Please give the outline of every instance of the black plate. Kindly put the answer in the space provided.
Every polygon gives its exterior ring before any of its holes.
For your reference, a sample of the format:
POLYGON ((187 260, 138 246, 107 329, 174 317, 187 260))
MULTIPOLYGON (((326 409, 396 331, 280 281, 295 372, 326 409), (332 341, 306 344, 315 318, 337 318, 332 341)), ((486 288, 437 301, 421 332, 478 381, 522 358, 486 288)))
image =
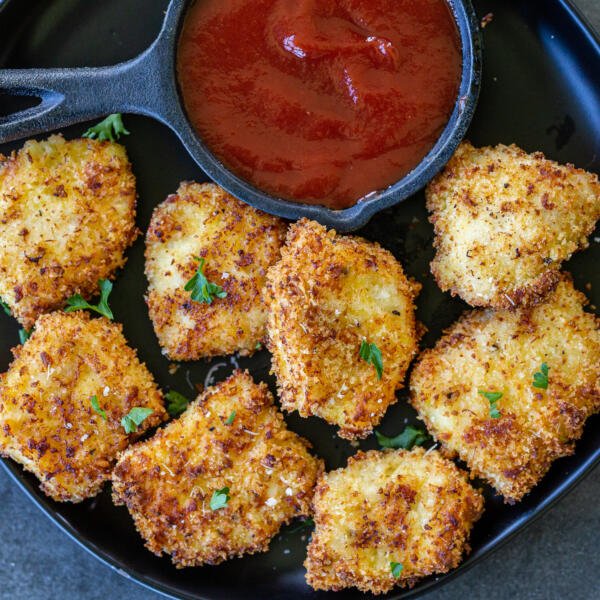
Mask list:
MULTIPOLYGON (((516 143, 528 150, 541 150, 554 159, 596 171, 600 168, 600 43, 564 0, 481 0, 475 4, 480 16, 493 11, 494 19, 484 31, 485 51, 483 95, 468 137, 476 144, 516 143)), ((274 539, 269 552, 227 562, 221 566, 176 570, 167 558, 159 559, 145 550, 125 509, 113 507, 108 492, 78 505, 56 504, 39 493, 37 481, 12 462, 4 461, 5 468, 33 501, 63 530, 108 565, 158 591, 178 597, 219 599, 362 598, 355 590, 329 594, 311 592, 305 584, 302 565, 306 542, 302 532, 288 526, 274 539)), ((0 0, 0 62, 7 66, 21 67, 105 65, 132 57, 149 44, 158 31, 166 0, 105 0, 93 3, 82 0, 28 1, 0 0)), ((600 459, 600 417, 591 417, 574 456, 557 461, 539 486, 517 506, 507 506, 486 487, 487 510, 472 534, 472 554, 459 569, 446 576, 426 580, 411 591, 398 591, 389 597, 408 597, 446 581, 479 560, 544 511, 578 482, 600 459)), ((451 324, 466 306, 440 292, 429 274, 428 263, 432 256, 432 230, 427 222, 422 193, 399 206, 378 215, 359 233, 382 243, 400 259, 409 273, 425 285, 419 301, 419 317, 430 329, 423 343, 431 346, 443 328, 451 324)), ((142 297, 146 284, 143 273, 143 239, 129 251, 129 262, 117 280, 111 300, 117 320, 123 323, 126 336, 164 388, 171 387, 191 395, 190 383, 203 382, 211 365, 224 363, 215 376, 221 380, 233 369, 232 359, 186 363, 172 376, 156 342, 142 297)), ((124 139, 138 179, 139 196, 138 225, 145 230, 154 206, 175 190, 180 179, 205 179, 168 130, 147 118, 125 117, 132 135, 124 139)), ((285 417, 291 428, 310 439, 330 469, 341 465, 357 450, 337 437, 333 429, 317 419, 302 419, 294 414, 285 417)), ((593 304, 600 305, 600 289, 584 290, 587 282, 597 283, 600 244, 592 242, 590 249, 572 258, 567 267, 593 304)), ((387 434, 397 433, 407 419, 412 423, 416 416, 401 393, 400 402, 389 410, 381 428, 387 434)), ((18 343, 16 322, 2 315, 0 319, 0 370, 6 369, 10 359, 9 348, 18 343)), ((239 359, 239 365, 250 369, 256 379, 269 380, 269 355, 265 350, 251 359, 239 359)), ((76 137, 86 125, 65 130, 66 137, 76 137)), ((373 438, 361 443, 362 449, 375 447, 373 438)), ((10 105, 5 97, 0 104, 0 115, 10 105)), ((3 153, 19 144, 1 147, 3 153)))

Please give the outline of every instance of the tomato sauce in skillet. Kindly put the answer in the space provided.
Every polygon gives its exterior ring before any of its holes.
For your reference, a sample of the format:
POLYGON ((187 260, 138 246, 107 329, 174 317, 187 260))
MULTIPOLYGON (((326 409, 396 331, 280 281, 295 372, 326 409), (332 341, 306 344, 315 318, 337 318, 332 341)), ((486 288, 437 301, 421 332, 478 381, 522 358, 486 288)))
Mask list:
POLYGON ((351 206, 370 193, 390 186, 415 167, 433 146, 449 118, 457 98, 461 69, 460 43, 454 19, 445 0, 196 0, 187 13, 179 43, 177 65, 180 87, 188 117, 203 141, 230 170, 260 189, 278 197, 339 209, 351 206))

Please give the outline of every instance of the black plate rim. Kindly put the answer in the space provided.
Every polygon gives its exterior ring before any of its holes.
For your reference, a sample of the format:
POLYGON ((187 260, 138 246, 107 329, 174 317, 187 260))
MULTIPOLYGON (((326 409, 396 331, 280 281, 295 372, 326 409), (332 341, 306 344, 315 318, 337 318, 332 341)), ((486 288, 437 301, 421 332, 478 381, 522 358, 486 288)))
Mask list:
MULTIPOLYGON (((600 463, 600 446, 590 456, 542 501, 527 514, 517 519, 514 524, 502 534, 483 544, 477 556, 471 555, 456 568, 435 578, 431 578, 414 590, 398 588, 391 593, 389 600, 398 599, 400 595, 404 598, 416 598, 444 585, 471 569, 475 565, 488 558, 531 524, 536 521, 577 487, 600 463)), ((208 597, 197 595, 176 595, 160 582, 155 581, 118 561, 105 551, 96 547, 94 543, 66 521, 53 509, 49 498, 40 496, 36 485, 28 481, 22 468, 8 459, 0 457, 0 464, 9 477, 32 503, 73 542, 108 568, 145 589, 154 592, 172 600, 212 600, 208 597)), ((600 55, 600 34, 578 7, 574 5, 573 0, 555 0, 570 16, 579 33, 594 44, 600 55)), ((4 0, 0 0, 0 7, 4 4, 4 0)))

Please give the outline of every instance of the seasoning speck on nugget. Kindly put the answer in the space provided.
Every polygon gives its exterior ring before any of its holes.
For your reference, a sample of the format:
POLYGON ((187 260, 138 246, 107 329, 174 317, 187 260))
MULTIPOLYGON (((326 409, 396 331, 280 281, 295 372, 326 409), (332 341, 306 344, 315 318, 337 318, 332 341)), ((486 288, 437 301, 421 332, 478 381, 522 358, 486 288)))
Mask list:
POLYGON ((169 197, 155 209, 146 238, 146 273, 149 283, 147 299, 151 320, 163 351, 173 360, 191 360, 239 351, 243 354, 252 354, 265 335, 266 312, 261 297, 266 271, 279 257, 285 235, 286 223, 280 219, 257 210, 236 199, 214 184, 182 183, 176 194, 169 197))
POLYGON ((515 145, 475 148, 469 142, 463 142, 442 173, 429 184, 426 192, 428 209, 435 231, 434 245, 438 249, 430 268, 441 289, 458 296, 474 307, 511 308, 536 304, 560 281, 560 265, 575 252, 588 246, 587 236, 591 234, 600 215, 600 184, 596 175, 569 165, 562 165, 546 159, 542 153, 527 154, 515 145))
POLYGON ((12 313, 26 329, 30 329, 39 315, 62 307, 67 298, 77 293, 88 299, 97 293, 99 280, 110 278, 116 269, 125 265, 124 251, 132 244, 138 233, 135 224, 136 190, 135 181, 124 147, 115 143, 84 139, 65 141, 61 135, 54 135, 45 141, 27 141, 21 150, 8 157, 0 155, 0 296, 10 308, 12 313))
POLYGON ((436 452, 415 448, 411 452, 404 450, 359 452, 348 461, 348 466, 322 475, 317 484, 313 502, 315 526, 305 563, 307 584, 318 590, 339 590, 350 587, 376 594, 388 592, 395 586, 412 586, 420 578, 436 573, 444 573, 457 566, 469 549, 468 540, 472 527, 483 511, 483 497, 468 482, 467 474, 436 452))
POLYGON ((366 437, 379 422, 389 406, 395 402, 395 392, 402 387, 405 373, 417 349, 418 335, 413 303, 420 286, 407 279, 398 260, 380 246, 357 237, 340 236, 315 222, 304 219, 291 226, 281 260, 268 271, 265 295, 269 309, 267 344, 273 355, 272 369, 276 373, 282 406, 288 411, 297 410, 303 416, 318 416, 340 427, 339 436, 350 439, 366 437))
POLYGON ((473 474, 486 479, 509 502, 518 501, 535 486, 548 470, 553 460, 572 453, 588 416, 600 409, 600 320, 584 311, 585 296, 574 289, 571 282, 564 277, 545 303, 515 311, 471 310, 448 330, 434 348, 424 352, 414 369, 411 378, 411 401, 430 431, 449 453, 455 453, 466 462, 473 474))
POLYGON ((295 517, 308 515, 315 482, 322 469, 322 462, 309 454, 307 442, 287 429, 265 384, 255 384, 248 373, 237 371, 227 380, 207 389, 187 409, 182 416, 158 432, 153 438, 129 448, 121 456, 113 474, 113 495, 115 503, 127 506, 148 549, 156 554, 168 553, 177 567, 213 564, 244 554, 266 551, 270 540, 283 525, 295 517))
POLYGON ((151 375, 124 339, 120 326, 103 318, 91 319, 84 311, 70 314, 56 312, 39 317, 34 331, 27 342, 13 350, 15 357, 7 372, 0 376, 0 453, 15 460, 38 477, 43 491, 57 501, 77 502, 96 495, 110 475, 118 453, 147 429, 157 425, 166 418, 161 395, 151 375), (135 421, 135 431, 128 435, 122 422, 129 415, 135 421))

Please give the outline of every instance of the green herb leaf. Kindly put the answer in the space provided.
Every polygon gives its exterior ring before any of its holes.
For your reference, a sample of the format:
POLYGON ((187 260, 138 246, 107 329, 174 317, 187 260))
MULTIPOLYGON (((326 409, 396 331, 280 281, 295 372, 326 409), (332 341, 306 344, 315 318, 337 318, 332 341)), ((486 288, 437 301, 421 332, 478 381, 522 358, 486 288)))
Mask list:
POLYGON ((167 409, 168 413, 173 417, 177 417, 185 411, 189 403, 189 399, 184 396, 175 390, 172 390, 165 394, 165 398, 168 400, 167 409))
POLYGON ((214 491, 212 497, 210 501, 210 507, 212 511, 217 510, 226 507, 230 499, 228 486, 221 489, 214 491))
POLYGON ((76 294, 70 297, 67 301, 65 312, 70 312, 87 309, 94 311, 111 320, 113 320, 114 316, 108 304, 108 298, 112 290, 113 286, 112 282, 106 279, 103 279, 98 282, 101 294, 100 300, 97 305, 90 305, 80 294, 76 294))
POLYGON ((18 333, 19 337, 20 343, 23 344, 28 340, 31 335, 33 331, 33 327, 32 329, 28 331, 23 328, 21 328, 18 333))
POLYGON ((236 412, 234 409, 225 422, 226 425, 232 425, 236 416, 236 412))
POLYGON ((407 425, 401 433, 394 437, 388 437, 375 430, 375 434, 379 445, 383 448, 392 448, 397 449, 402 448, 410 451, 415 446, 421 446, 430 440, 430 436, 422 429, 407 425))
POLYGON ((208 281, 203 272, 204 270, 205 258, 194 257, 194 260, 198 261, 199 263, 196 274, 186 283, 184 290, 190 292, 192 300, 209 304, 211 304, 214 298, 224 298, 228 295, 221 287, 208 281))
POLYGON ((12 316, 11 310, 10 309, 6 302, 4 301, 0 298, 0 306, 3 310, 8 316, 12 316))
POLYGON ((403 570, 403 565, 400 563, 394 562, 390 562, 390 567, 393 577, 398 578, 403 570))
POLYGON ((490 417, 493 419, 498 419, 501 417, 501 413, 500 412, 495 405, 492 405, 490 408, 490 417))
POLYGON ((289 531, 289 533, 295 533, 299 531, 307 529, 314 528, 315 524, 313 519, 309 517, 299 522, 298 526, 297 526, 289 531))
POLYGON ((497 403, 503 396, 503 392, 491 392, 480 390, 479 389, 478 393, 483 396, 489 401, 490 405, 490 417, 493 419, 497 419, 501 417, 501 414, 497 408, 497 403))
POLYGON ((100 407, 98 399, 96 395, 92 395, 90 399, 91 405, 94 411, 99 415, 105 420, 107 420, 107 416, 105 410, 104 410, 100 407))
POLYGON ((84 133, 82 137, 97 139, 101 141, 108 140, 113 142, 119 139, 121 135, 129 135, 130 133, 125 127, 122 120, 122 115, 119 113, 115 113, 108 116, 98 124, 90 128, 84 133))
POLYGON ((548 389, 548 377, 549 367, 545 362, 541 364, 540 372, 534 373, 532 386, 537 388, 544 389, 548 389))
POLYGON ((126 433, 128 434, 136 432, 138 427, 149 415, 153 413, 152 409, 141 407, 135 407, 130 410, 130 412, 121 419, 121 424, 124 428, 126 433))
POLYGON ((481 390, 479 390, 478 393, 483 396, 491 403, 495 403, 500 399, 502 398, 503 394, 503 392, 489 392, 481 390))
POLYGON ((361 358, 375 367, 378 379, 382 379, 383 369, 383 364, 381 350, 373 343, 369 343, 364 339, 363 339, 360 347, 359 354, 361 358))

